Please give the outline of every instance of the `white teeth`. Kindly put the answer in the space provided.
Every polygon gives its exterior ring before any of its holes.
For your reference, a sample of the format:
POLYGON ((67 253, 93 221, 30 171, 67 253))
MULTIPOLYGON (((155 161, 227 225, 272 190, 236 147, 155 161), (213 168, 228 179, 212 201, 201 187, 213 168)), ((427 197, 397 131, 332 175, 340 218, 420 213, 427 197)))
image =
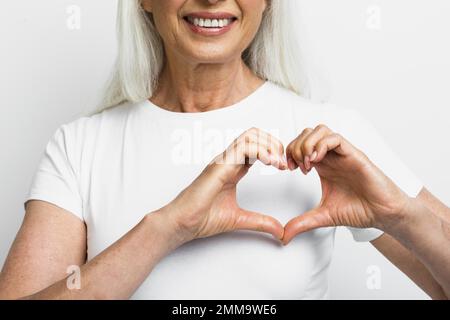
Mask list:
POLYGON ((210 28, 222 28, 228 26, 234 20, 230 19, 210 19, 196 18, 189 16, 188 17, 188 21, 196 26, 210 28))

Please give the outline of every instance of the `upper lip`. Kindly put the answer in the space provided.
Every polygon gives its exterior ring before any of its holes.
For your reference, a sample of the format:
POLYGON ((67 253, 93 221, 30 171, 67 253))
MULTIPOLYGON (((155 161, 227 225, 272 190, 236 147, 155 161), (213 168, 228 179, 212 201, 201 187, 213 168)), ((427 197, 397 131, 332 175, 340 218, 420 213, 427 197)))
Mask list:
POLYGON ((188 17, 188 16, 196 18, 211 19, 231 19, 236 18, 236 16, 230 13, 224 12, 209 12, 203 11, 205 12, 193 12, 185 15, 184 17, 188 17))

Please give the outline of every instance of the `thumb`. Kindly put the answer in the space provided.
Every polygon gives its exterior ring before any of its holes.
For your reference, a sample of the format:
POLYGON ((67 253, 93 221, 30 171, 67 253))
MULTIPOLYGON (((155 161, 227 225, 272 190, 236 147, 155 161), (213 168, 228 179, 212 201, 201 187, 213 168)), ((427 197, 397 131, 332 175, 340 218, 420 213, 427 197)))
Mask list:
POLYGON ((283 239, 284 229, 281 223, 273 217, 255 212, 246 210, 239 208, 238 211, 238 217, 235 226, 235 230, 248 230, 268 233, 274 236, 278 240, 283 239))
POLYGON ((297 217, 290 220, 285 226, 284 235, 282 241, 285 246, 297 235, 317 228, 334 226, 335 225, 333 221, 330 217, 328 213, 327 209, 321 207, 317 207, 297 217))

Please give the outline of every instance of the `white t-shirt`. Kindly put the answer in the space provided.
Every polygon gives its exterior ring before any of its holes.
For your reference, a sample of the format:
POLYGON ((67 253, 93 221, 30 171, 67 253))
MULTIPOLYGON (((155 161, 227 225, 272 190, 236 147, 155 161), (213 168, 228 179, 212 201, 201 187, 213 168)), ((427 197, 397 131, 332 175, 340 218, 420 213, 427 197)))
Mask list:
MULTIPOLYGON (((328 104, 314 104, 271 82, 266 82, 250 95, 232 106, 200 113, 184 113, 168 111, 148 101, 134 104, 126 103, 92 116, 87 116, 60 126, 48 143, 25 200, 36 199, 47 201, 71 212, 86 223, 88 235, 88 260, 92 259, 136 225, 144 215, 167 204, 196 177, 207 164, 245 130, 255 126, 278 137, 286 147, 304 128, 323 123, 361 149, 402 189, 411 197, 415 197, 422 188, 421 182, 386 145, 371 125, 358 112, 328 104)), ((323 228, 300 235, 285 247, 273 240, 270 235, 249 231, 240 231, 192 241, 177 249, 161 261, 131 298, 140 299, 320 299, 329 297, 327 273, 333 250, 335 228, 323 228)), ((237 200, 241 207, 275 216, 282 224, 319 204, 321 196, 320 181, 315 169, 306 177, 299 171, 280 171, 257 162, 237 186, 237 200)), ((356 241, 370 241, 383 234, 378 229, 350 229, 356 241)))

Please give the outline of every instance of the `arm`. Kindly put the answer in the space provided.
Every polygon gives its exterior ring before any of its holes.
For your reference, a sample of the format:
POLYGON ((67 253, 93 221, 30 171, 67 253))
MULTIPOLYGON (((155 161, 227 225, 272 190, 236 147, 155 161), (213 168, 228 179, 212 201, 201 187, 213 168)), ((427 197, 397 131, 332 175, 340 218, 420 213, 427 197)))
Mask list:
POLYGON ((284 171, 288 166, 282 155, 284 150, 280 141, 259 130, 252 128, 237 138, 228 149, 214 159, 192 183, 171 202, 162 208, 145 216, 135 227, 89 262, 85 264, 86 250, 86 228, 82 221, 63 209, 46 202, 33 200, 28 203, 26 216, 0 277, 0 298, 55 299, 121 299, 128 298, 146 278, 157 263, 167 254, 181 245, 196 238, 201 238, 236 230, 251 230, 269 233, 279 240, 283 235, 283 226, 272 217, 240 208, 236 200, 236 185, 257 159, 284 171), (77 290, 69 290, 65 280, 67 267, 74 264, 81 266, 81 288, 77 290))
POLYGON ((381 227, 391 235, 386 234, 372 242, 374 246, 434 299, 450 299, 450 274, 449 270, 450 260, 450 226, 448 222, 450 217, 450 210, 427 190, 423 189, 417 198, 411 200, 403 211, 398 214, 402 218, 394 223, 387 223, 381 227))
POLYGON ((437 300, 448 299, 442 288, 425 266, 411 251, 407 249, 398 241, 390 235, 386 233, 371 242, 371 244, 402 272, 406 275, 427 294, 433 299, 437 300))
POLYGON ((322 198, 318 206, 291 220, 285 227, 283 242, 287 244, 296 235, 319 227, 340 226, 349 226, 359 228, 375 227, 388 233, 372 243, 420 286, 433 297, 440 298, 449 297, 450 291, 450 244, 449 209, 427 191, 423 191, 417 198, 410 198, 390 179, 361 151, 339 134, 335 133, 322 124, 314 129, 306 128, 287 148, 289 169, 293 170, 299 167, 303 174, 308 174, 314 167, 321 178, 322 198))
POLYGON ((27 210, 21 227, 11 248, 0 275, 0 299, 14 299, 34 293, 65 277, 67 267, 71 265, 81 265, 85 263, 86 249, 86 230, 84 224, 79 218, 64 210, 47 202, 31 200, 27 204, 27 210))
POLYGON ((47 202, 33 200, 28 203, 26 216, 23 224, 14 243, 0 278, 0 298, 53 299, 104 299, 125 298, 130 296, 161 258, 176 247, 181 244, 181 239, 174 233, 174 229, 159 211, 146 216, 141 222, 123 237, 85 265, 86 247, 86 230, 84 224, 70 213, 47 202), (81 266, 81 290, 69 290, 66 284, 66 270, 69 265, 76 265, 81 266))

